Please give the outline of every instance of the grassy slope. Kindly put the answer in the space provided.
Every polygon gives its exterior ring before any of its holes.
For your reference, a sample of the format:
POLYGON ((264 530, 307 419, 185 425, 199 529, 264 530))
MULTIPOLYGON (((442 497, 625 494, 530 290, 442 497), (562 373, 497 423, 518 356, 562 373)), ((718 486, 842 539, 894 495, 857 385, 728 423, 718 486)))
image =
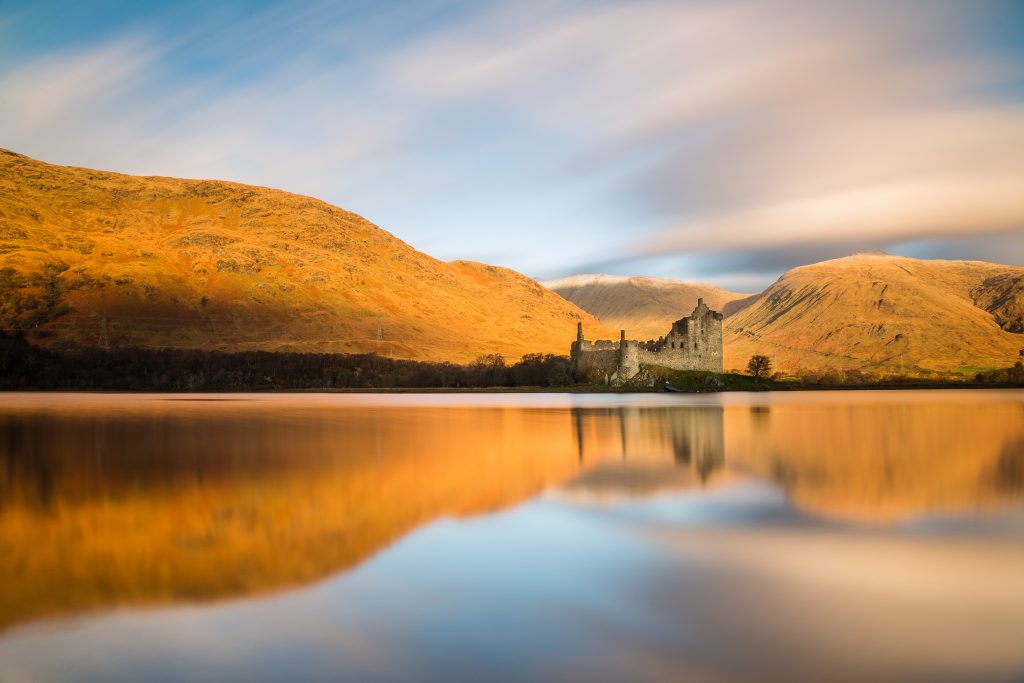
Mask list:
POLYGON ((466 361, 486 352, 515 357, 532 352, 566 353, 579 319, 596 334, 610 335, 595 318, 512 270, 463 261, 444 263, 418 251, 359 216, 317 200, 272 189, 223 182, 133 176, 46 164, 0 149, 0 328, 27 330, 32 342, 47 344, 77 343, 238 350, 252 349, 330 352, 376 352, 402 358, 466 361))
MULTIPOLYGON (((665 335, 673 322, 689 314, 695 306, 698 298, 703 298, 712 309, 722 311, 729 302, 741 300, 748 295, 727 291, 710 285, 647 277, 619 278, 599 275, 581 284, 573 283, 571 278, 545 283, 553 291, 590 313, 615 330, 625 329, 629 338, 652 339, 665 335)), ((600 338, 588 331, 586 336, 591 339, 600 338)))
POLYGON ((1024 343, 1024 335, 1011 333, 1014 311, 1019 309, 1019 284, 1024 268, 969 261, 932 261, 876 254, 861 254, 797 268, 785 274, 753 304, 726 320, 725 368, 742 368, 751 354, 762 353, 771 356, 775 369, 786 373, 831 370, 861 370, 874 373, 926 374, 931 372, 972 374, 979 369, 1012 365, 1024 343))

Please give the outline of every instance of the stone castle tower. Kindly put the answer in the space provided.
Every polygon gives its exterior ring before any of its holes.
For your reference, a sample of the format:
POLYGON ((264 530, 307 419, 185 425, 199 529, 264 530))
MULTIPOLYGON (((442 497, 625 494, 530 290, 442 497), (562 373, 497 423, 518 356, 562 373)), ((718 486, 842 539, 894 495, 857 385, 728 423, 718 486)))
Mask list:
POLYGON ((579 374, 604 376, 609 382, 618 383, 628 381, 639 374, 642 365, 653 365, 679 370, 689 370, 723 373, 723 314, 710 309, 701 298, 691 314, 674 322, 668 333, 656 340, 641 341, 627 340, 625 330, 620 331, 620 341, 601 340, 592 342, 585 339, 581 322, 577 327, 577 337, 571 346, 570 354, 573 367, 579 374))

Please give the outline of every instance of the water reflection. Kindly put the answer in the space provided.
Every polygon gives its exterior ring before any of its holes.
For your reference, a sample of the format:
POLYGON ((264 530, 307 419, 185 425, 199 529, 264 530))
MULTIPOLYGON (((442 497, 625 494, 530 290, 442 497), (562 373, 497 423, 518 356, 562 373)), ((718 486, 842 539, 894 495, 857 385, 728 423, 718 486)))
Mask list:
POLYGON ((356 565, 428 522, 446 517, 467 517, 502 510, 556 488, 568 500, 588 505, 689 491, 711 491, 752 481, 770 481, 804 515, 887 524, 928 515, 970 515, 1020 506, 1024 492, 1024 404, 1016 394, 1009 399, 961 393, 959 400, 863 393, 850 396, 637 399, 552 397, 545 403, 517 406, 514 399, 480 407, 428 397, 280 397, 210 402, 149 397, 52 396, 44 403, 7 396, 0 403, 0 628, 47 616, 113 607, 254 595, 306 583, 356 565))
POLYGON ((880 401, 872 395, 853 394, 838 401, 835 396, 809 402, 782 401, 779 405, 726 408, 727 459, 731 466, 774 481, 797 507, 808 513, 853 521, 892 522, 923 515, 947 514, 954 515, 999 509, 1022 498, 1021 473, 1024 468, 1024 405, 1018 401, 972 401, 968 395, 930 402, 926 397, 892 396, 880 401))
POLYGON ((653 495, 659 492, 693 488, 702 488, 727 481, 729 476, 724 472, 725 456, 723 407, 714 405, 678 407, 620 407, 613 409, 572 408, 579 463, 587 467, 576 478, 563 486, 563 491, 577 498, 604 500, 620 497, 653 495))

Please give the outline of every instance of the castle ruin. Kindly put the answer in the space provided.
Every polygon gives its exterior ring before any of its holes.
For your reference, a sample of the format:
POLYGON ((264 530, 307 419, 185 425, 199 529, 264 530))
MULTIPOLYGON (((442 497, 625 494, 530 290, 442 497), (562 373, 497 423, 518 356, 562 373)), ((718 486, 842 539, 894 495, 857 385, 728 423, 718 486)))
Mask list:
POLYGON ((578 375, 603 377, 608 383, 619 384, 633 379, 639 374, 643 365, 652 365, 678 370, 688 370, 723 373, 723 314, 710 309, 701 298, 690 315, 674 322, 666 335, 656 340, 640 341, 626 339, 626 332, 622 329, 618 343, 609 340, 589 341, 583 337, 582 322, 577 325, 577 337, 570 349, 571 362, 578 375))

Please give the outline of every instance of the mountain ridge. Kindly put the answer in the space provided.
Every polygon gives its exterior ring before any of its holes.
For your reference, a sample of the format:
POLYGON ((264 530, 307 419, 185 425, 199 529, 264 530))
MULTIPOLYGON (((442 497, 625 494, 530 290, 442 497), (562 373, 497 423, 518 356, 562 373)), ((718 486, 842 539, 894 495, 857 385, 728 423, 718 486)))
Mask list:
POLYGON ((275 189, 231 182, 132 175, 47 164, 8 150, 0 150, 0 329, 25 333, 33 343, 55 346, 71 344, 241 350, 366 353, 423 360, 467 362, 479 355, 497 353, 513 358, 533 352, 565 353, 578 321, 609 334, 598 320, 522 275, 506 268, 468 261, 446 263, 417 250, 357 214, 316 199, 275 189))

